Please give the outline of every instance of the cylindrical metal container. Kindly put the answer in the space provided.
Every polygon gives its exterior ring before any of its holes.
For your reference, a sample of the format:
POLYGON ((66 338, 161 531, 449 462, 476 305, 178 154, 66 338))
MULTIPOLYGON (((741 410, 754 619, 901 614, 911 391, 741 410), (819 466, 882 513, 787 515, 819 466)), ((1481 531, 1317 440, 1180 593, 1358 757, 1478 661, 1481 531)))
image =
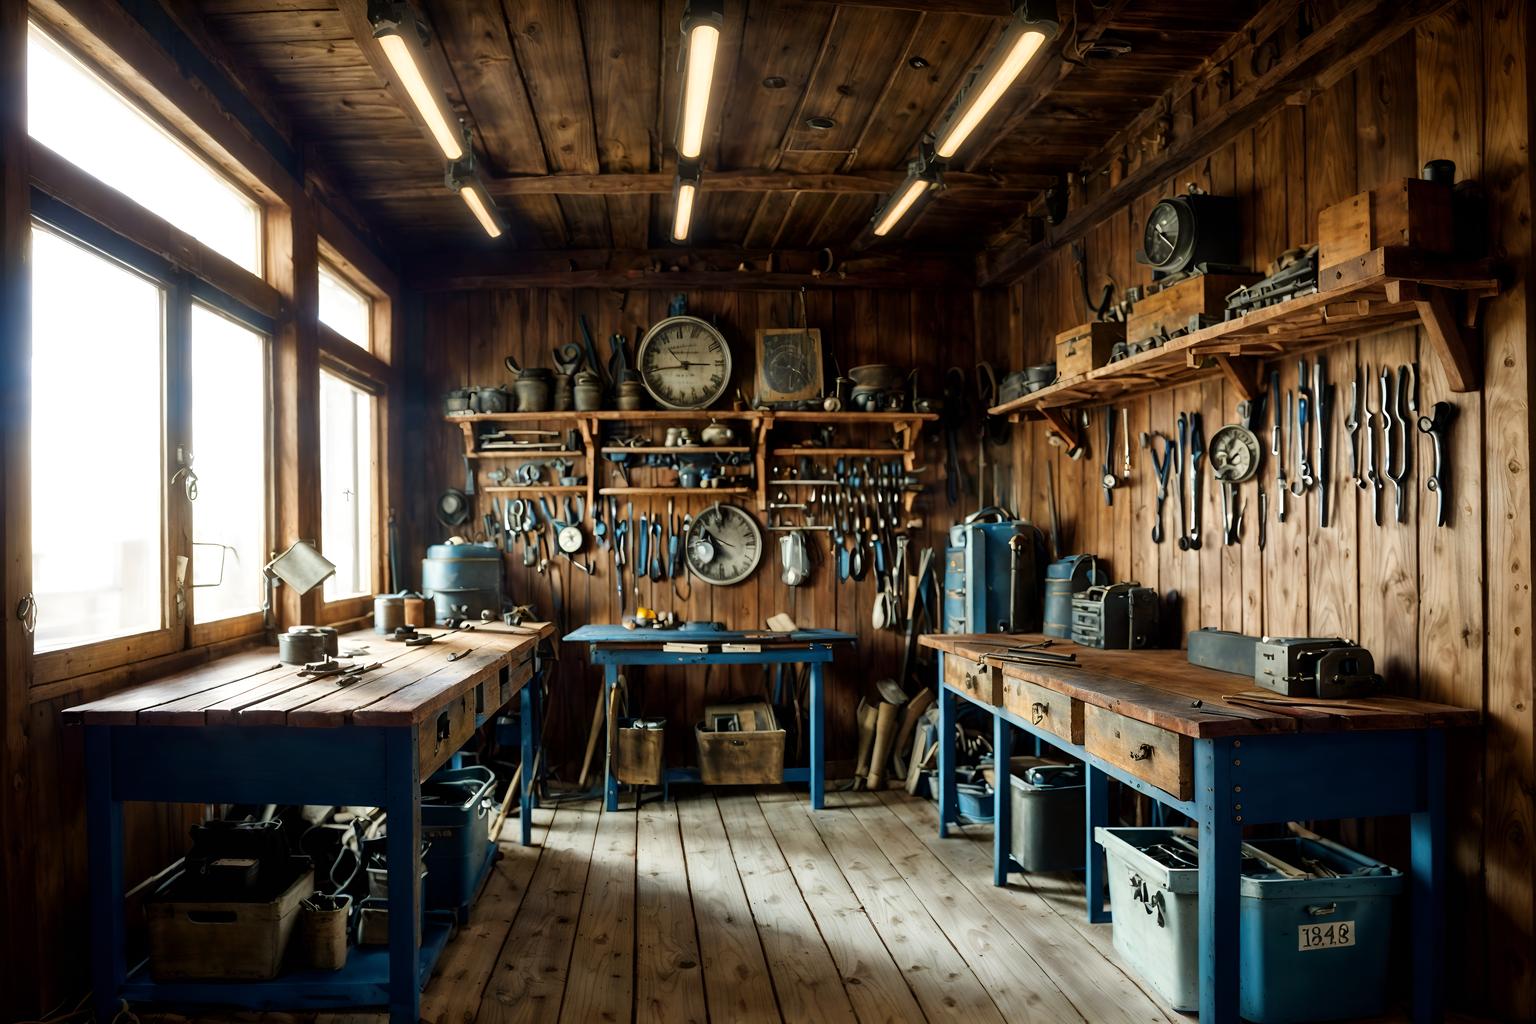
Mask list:
POLYGON ((278 636, 279 661, 284 664, 299 665, 322 661, 327 657, 326 647, 327 639, 326 635, 320 628, 309 626, 297 626, 278 636))
POLYGON ((425 626, 433 624, 435 618, 431 610, 431 601, 415 593, 408 593, 403 596, 404 624, 414 626, 425 626))
POLYGON ((374 629, 376 633, 383 635, 391 634, 398 627, 406 623, 404 607, 405 598, 398 594, 382 594, 375 597, 374 606, 374 629))
POLYGON ((477 618, 483 612, 489 612, 494 616, 500 614, 502 591, 502 561, 500 552, 496 548, 475 544, 442 544, 429 546, 422 567, 423 587, 433 599, 435 621, 453 618, 477 618))
POLYGON ((327 626, 313 627, 320 631, 324 639, 325 654, 333 658, 339 655, 339 632, 336 628, 327 626))

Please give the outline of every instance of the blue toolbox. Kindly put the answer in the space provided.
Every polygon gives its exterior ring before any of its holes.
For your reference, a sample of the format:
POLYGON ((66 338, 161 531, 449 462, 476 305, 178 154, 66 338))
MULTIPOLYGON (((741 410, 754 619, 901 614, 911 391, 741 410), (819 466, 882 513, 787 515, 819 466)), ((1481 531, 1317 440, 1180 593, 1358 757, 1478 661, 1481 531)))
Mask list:
POLYGON ((440 770, 422 785, 421 826, 423 841, 431 844, 424 858, 426 873, 424 901, 428 909, 459 909, 472 903, 490 853, 489 818, 494 811, 495 774, 487 766, 440 770))
MULTIPOLYGON (((1294 837, 1244 842, 1240 886, 1240 1015, 1256 1024, 1284 1024, 1378 1016, 1386 1004, 1394 904, 1404 885, 1402 872, 1327 840, 1294 837)), ((1097 828, 1094 837, 1106 852, 1116 952, 1178 1011, 1198 1008, 1198 842, 1193 829, 1097 828)))
POLYGON ((1073 600, 1076 595, 1092 586, 1109 584, 1108 574, 1100 568, 1096 556, 1081 554, 1062 557, 1051 563, 1046 569, 1043 626, 1044 635, 1070 640, 1073 626, 1073 600))
POLYGON ((1043 534, 1031 523, 1013 518, 1011 514, 995 506, 973 513, 962 522, 950 527, 944 574, 943 627, 947 633, 1032 632, 1040 630, 1042 610, 1042 578, 1039 572, 1045 558, 1043 534))

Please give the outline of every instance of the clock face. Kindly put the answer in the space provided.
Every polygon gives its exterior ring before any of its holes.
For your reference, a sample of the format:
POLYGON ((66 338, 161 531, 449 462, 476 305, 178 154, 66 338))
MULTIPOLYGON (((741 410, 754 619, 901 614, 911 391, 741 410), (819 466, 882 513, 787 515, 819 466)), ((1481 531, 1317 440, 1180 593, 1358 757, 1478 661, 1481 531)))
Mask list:
POLYGON ((685 555, 688 567, 695 576, 711 585, 728 585, 738 583, 752 575, 760 563, 763 549, 761 529, 754 518, 744 509, 736 505, 716 503, 693 520, 685 538, 685 555))
POLYGON ((637 354, 637 366, 644 385, 659 405, 675 409, 699 409, 708 407, 720 398, 729 386, 732 367, 729 347, 721 333, 708 323, 695 317, 679 316, 665 319, 651 328, 643 339, 637 354))
POLYGON ((1178 208, 1170 202, 1164 201, 1155 205, 1149 216, 1144 236, 1144 250, 1151 265, 1161 267, 1171 260, 1180 238, 1181 228, 1178 208))

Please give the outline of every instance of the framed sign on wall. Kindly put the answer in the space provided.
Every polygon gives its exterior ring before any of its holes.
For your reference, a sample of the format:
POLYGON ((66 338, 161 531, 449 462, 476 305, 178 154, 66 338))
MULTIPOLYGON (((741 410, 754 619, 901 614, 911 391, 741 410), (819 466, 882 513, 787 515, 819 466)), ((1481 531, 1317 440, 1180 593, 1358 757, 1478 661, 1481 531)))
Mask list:
POLYGON ((822 342, 819 328, 768 328, 756 330, 757 365, 756 384, 758 403, 766 405, 819 398, 823 392, 822 342))

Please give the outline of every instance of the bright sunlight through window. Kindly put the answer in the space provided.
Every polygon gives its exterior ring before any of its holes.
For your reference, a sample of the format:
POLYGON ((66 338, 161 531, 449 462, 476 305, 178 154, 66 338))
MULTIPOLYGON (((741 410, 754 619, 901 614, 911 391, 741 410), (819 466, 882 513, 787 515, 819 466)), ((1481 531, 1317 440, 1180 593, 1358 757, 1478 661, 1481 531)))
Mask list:
POLYGON ((38 604, 35 650, 42 652, 157 630, 163 626, 162 581, 165 568, 162 533, 163 451, 163 292, 159 285, 64 237, 37 226, 32 233, 32 487, 33 589, 38 604), (95 430, 83 435, 82 403, 87 403, 95 430), (84 462, 67 453, 78 450, 97 452, 84 462))
POLYGON ((318 275, 319 293, 319 320, 344 337, 367 350, 371 350, 371 300, 325 264, 321 262, 318 275))
POLYGON ((28 28, 28 132, 33 138, 252 273, 261 275, 261 209, 253 200, 230 183, 33 25, 28 28))
POLYGON ((338 567, 336 573, 325 582, 324 600, 331 601, 373 593, 375 550, 373 502, 373 449, 374 397, 342 378, 322 370, 320 381, 320 404, 322 553, 338 567))
POLYGON ((193 622, 203 623, 260 611, 263 594, 261 567, 267 559, 266 504, 266 338, 204 306, 194 304, 191 317, 192 453, 199 484, 197 501, 193 502, 193 622))

